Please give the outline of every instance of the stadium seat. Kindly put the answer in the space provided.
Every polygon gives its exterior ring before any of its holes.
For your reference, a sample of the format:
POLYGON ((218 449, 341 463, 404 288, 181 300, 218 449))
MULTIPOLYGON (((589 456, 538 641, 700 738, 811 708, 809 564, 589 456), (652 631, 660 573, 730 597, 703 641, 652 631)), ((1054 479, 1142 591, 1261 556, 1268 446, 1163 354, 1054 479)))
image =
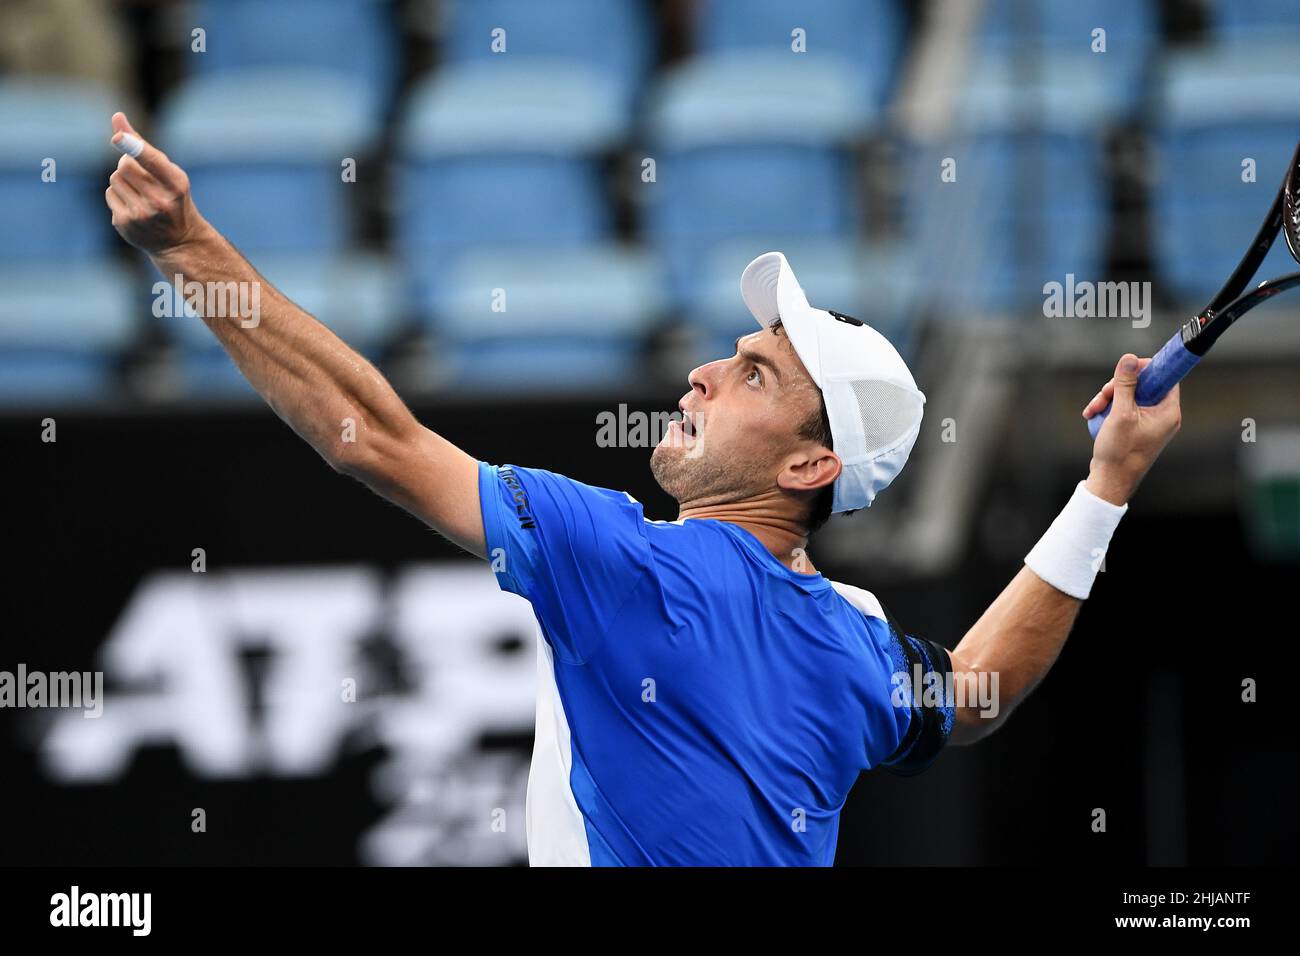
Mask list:
POLYGON ((0 403, 24 406, 38 401, 82 401, 112 397, 118 355, 131 343, 141 327, 140 319, 145 313, 138 299, 139 283, 132 272, 111 264, 28 264, 19 268, 10 263, 0 273, 0 403))
POLYGON ((1068 273, 1080 280, 1098 281, 1104 268, 1107 199, 1100 144, 1095 137, 1070 131, 1039 130, 1020 133, 997 131, 959 135, 947 142, 917 150, 910 160, 908 226, 927 281, 923 297, 928 311, 964 319, 973 315, 996 315, 1041 307, 1045 282, 1065 282, 1068 273), (941 179, 945 160, 955 160, 955 182, 941 179))
POLYGON ((646 4, 637 0, 511 0, 451 0, 441 47, 446 62, 454 64, 484 60, 519 62, 533 59, 563 62, 570 70, 588 70, 592 83, 615 90, 622 110, 629 110, 635 102, 652 62, 655 40, 646 4), (504 41, 504 52, 494 52, 504 41))
MULTIPOLYGON (((1259 45, 1248 48, 1226 48, 1180 54, 1170 59, 1163 77, 1159 128, 1156 133, 1158 175, 1153 176, 1153 238, 1158 268, 1178 298, 1203 305, 1229 275, 1264 219, 1300 136, 1296 122, 1300 109, 1300 90, 1294 82, 1294 64, 1300 48, 1289 45, 1267 47, 1259 45)), ((1258 273, 1260 279, 1296 270, 1296 266, 1279 239, 1258 273)))
POLYGON ((557 246, 583 245, 608 237, 612 225, 600 169, 600 155, 623 135, 625 119, 612 91, 593 83, 588 72, 559 63, 485 61, 444 69, 414 89, 400 124, 395 230, 397 243, 423 302, 449 260, 466 249, 513 243, 547 243, 557 246))
POLYGON ((109 94, 100 88, 47 79, 33 80, 8 79, 0 83, 0 127, 7 131, 0 141, 0 223, 0 261, 9 265, 17 261, 74 263, 91 261, 105 254, 114 238, 103 193, 117 156, 107 142, 111 132, 109 119, 116 106, 109 94))
POLYGON ((1151 0, 1093 0, 1085 4, 1060 3, 1055 0, 985 0, 980 36, 985 41, 1010 45, 1030 39, 1050 48, 1064 49, 1077 46, 1086 53, 1093 41, 1092 31, 1098 28, 1105 29, 1108 42, 1117 38, 1127 43, 1141 43, 1144 48, 1155 41, 1159 5, 1151 0))
POLYGON ((249 70, 292 68, 339 73, 365 100, 369 110, 382 116, 396 86, 399 47, 394 19, 396 4, 386 0, 234 0, 197 0, 192 22, 206 31, 206 50, 186 57, 195 75, 240 73, 249 70))
POLYGON ((1145 69, 1158 42, 1158 16, 1154 0, 1094 0, 1088 3, 1063 3, 1056 0, 989 0, 985 5, 976 44, 983 56, 1007 62, 1012 73, 1019 71, 1018 84, 1032 88, 1042 83, 1056 83, 1078 71, 1094 71, 1105 81, 1107 102, 1118 112, 1128 112, 1138 107, 1146 82, 1145 69), (1093 52, 1095 30, 1104 30, 1105 52, 1093 52))
POLYGON ((856 78, 865 99, 875 109, 881 108, 893 90, 902 58, 904 29, 900 6, 896 0, 807 0, 794 4, 784 0, 702 0, 694 5, 694 37, 698 52, 710 53, 742 51, 793 54, 794 29, 802 29, 805 51, 796 55, 814 60, 837 60, 847 65, 847 74, 856 78))
POLYGON ((984 12, 974 58, 954 96, 953 133, 945 144, 922 150, 910 164, 909 230, 934 272, 927 294, 930 308, 942 315, 992 315, 1038 307, 1045 282, 1104 278, 1109 204, 1101 143, 1108 127, 1133 115, 1145 88, 1144 63, 1154 42, 1154 14, 1147 3, 1116 0, 1087 5, 991 0, 984 12), (956 161, 957 180, 951 183, 940 180, 940 162, 947 157, 956 161), (1093 29, 1106 29, 1106 52, 1092 52, 1093 29))
POLYGON ((1131 104, 1125 91, 1112 80, 1110 63, 1099 56, 1086 53, 1057 53, 1030 82, 1021 73, 1021 66, 1006 57, 988 53, 977 57, 953 94, 955 98, 954 128, 966 131, 1010 130, 1039 128, 1101 135, 1109 124, 1122 118, 1131 104))
POLYGON ((1245 3, 1238 0, 1208 0, 1210 28, 1215 40, 1221 43, 1271 43, 1294 36, 1300 9, 1295 0, 1251 0, 1245 3))
POLYGON ((645 205, 645 232, 668 264, 675 296, 684 304, 698 295, 699 272, 711 249, 725 240, 776 235, 809 238, 848 237, 862 224, 854 156, 848 147, 868 131, 875 116, 859 87, 846 78, 843 63, 799 59, 784 54, 728 54, 690 61, 664 78, 653 98, 648 125, 647 155, 656 161, 655 180, 639 186, 645 205))
POLYGON ((343 180, 344 159, 356 159, 373 144, 378 126, 357 86, 336 73, 274 70, 211 75, 188 81, 167 100, 161 112, 158 139, 169 155, 186 169, 203 212, 237 247, 248 253, 338 252, 350 243, 350 184, 343 180))
POLYGON ((432 304, 439 338, 438 361, 457 387, 502 390, 559 390, 631 383, 639 367, 647 333, 667 308, 657 261, 645 251, 604 244, 567 250, 544 247, 476 250, 457 259, 432 304))

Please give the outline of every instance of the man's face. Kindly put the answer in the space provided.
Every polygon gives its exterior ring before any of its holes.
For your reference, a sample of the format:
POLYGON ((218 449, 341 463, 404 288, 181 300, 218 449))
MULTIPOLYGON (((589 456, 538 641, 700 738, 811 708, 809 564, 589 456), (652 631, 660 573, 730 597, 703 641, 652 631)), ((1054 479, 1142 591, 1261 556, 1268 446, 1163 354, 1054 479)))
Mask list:
POLYGON ((827 468, 839 475, 839 461, 827 448, 798 434, 806 423, 820 414, 821 396, 783 330, 766 329, 738 339, 736 355, 695 368, 687 377, 693 389, 678 404, 688 424, 673 423, 651 456, 651 468, 659 484, 685 508, 735 502, 778 489, 812 490, 826 482, 827 468))

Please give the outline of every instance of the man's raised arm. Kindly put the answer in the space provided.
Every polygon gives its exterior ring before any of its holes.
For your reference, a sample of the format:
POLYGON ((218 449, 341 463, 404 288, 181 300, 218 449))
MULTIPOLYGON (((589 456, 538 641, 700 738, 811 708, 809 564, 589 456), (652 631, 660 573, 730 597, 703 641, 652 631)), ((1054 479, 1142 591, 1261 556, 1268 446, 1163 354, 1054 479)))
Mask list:
POLYGON ((1111 535, 1131 497, 1153 462, 1180 427, 1179 391, 1177 385, 1157 406, 1139 407, 1134 396, 1139 371, 1150 362, 1128 354, 1120 360, 1114 377, 1084 409, 1084 417, 1090 417, 1113 402, 1114 408, 1095 442, 1089 476, 1026 560, 1026 564, 950 654, 956 680, 974 688, 979 673, 998 674, 996 685, 986 678, 985 686, 998 687, 997 716, 985 717, 969 693, 966 706, 958 706, 950 743, 960 745, 974 742, 999 727, 1015 707, 1040 682, 1055 661, 1088 594, 1111 535))
POLYGON ((466 550, 482 558, 486 550, 479 502, 477 461, 419 423, 382 375, 324 325, 279 293, 200 215, 191 198, 188 178, 183 170, 138 135, 120 112, 113 116, 113 145, 124 153, 105 193, 115 229, 129 243, 147 253, 165 278, 184 282, 257 284, 260 313, 253 322, 239 316, 202 316, 205 322, 251 384, 289 426, 316 449, 334 469, 360 479, 378 493, 411 512, 466 550))

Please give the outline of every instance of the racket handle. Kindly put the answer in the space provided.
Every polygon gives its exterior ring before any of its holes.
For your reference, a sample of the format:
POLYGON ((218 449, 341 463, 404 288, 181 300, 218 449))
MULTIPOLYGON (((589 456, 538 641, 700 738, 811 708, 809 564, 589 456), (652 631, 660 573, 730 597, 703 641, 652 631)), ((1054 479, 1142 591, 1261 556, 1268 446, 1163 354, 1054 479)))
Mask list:
MULTIPOLYGON (((1135 395, 1137 405, 1147 406, 1157 404, 1199 361, 1201 357, 1188 351, 1182 343, 1181 329, 1159 350, 1148 365, 1139 373, 1135 395)), ((1094 441, 1113 406, 1109 405, 1086 421, 1094 441)))

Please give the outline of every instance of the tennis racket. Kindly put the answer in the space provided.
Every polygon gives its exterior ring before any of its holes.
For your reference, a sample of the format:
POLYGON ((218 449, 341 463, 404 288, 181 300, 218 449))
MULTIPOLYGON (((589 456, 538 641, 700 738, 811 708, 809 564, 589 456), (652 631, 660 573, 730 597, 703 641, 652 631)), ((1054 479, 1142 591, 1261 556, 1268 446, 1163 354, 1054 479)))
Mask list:
MULTIPOLYGON (((1300 264, 1300 150, 1298 146, 1267 217, 1247 252, 1228 280, 1206 308, 1188 322, 1160 349, 1138 376, 1135 397, 1138 405, 1155 405, 1191 370, 1235 321, 1261 303, 1286 290, 1300 285, 1300 271, 1264 281, 1248 292, 1241 294, 1265 258, 1280 230, 1292 256, 1300 264)), ((1087 421, 1092 438, 1096 438, 1112 406, 1108 406, 1087 421)))

